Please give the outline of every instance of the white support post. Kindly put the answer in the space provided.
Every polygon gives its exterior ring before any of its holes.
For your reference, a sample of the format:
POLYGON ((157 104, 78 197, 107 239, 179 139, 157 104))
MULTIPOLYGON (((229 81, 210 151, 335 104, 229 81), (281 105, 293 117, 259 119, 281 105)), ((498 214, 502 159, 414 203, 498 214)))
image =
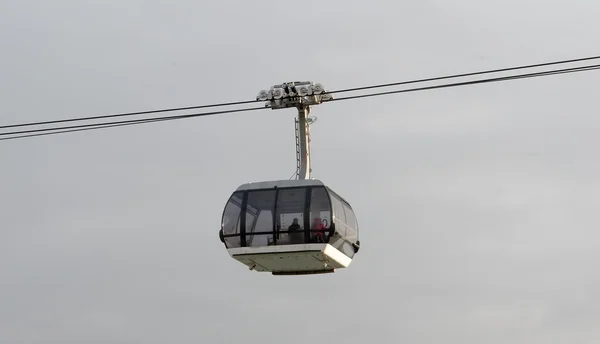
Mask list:
POLYGON ((298 173, 298 179, 310 179, 311 170, 310 153, 310 133, 308 123, 308 116, 310 112, 310 106, 299 106, 298 109, 299 143, 300 149, 300 163, 298 173))

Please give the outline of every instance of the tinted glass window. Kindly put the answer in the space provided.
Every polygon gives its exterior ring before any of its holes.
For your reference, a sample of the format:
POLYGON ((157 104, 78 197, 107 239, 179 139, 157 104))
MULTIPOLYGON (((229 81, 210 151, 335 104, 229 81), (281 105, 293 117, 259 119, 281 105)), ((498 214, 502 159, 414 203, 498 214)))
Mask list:
POLYGON ((354 213, 350 207, 345 203, 342 203, 343 206, 346 218, 346 239, 352 242, 356 242, 357 238, 357 231, 358 227, 356 219, 354 213))
POLYGON ((247 210, 246 213, 246 242, 247 246, 267 246, 273 239, 273 231, 274 227, 273 220, 273 214, 275 206, 275 200, 276 190, 257 190, 248 192, 247 210), (264 234, 250 234, 253 233, 259 233, 261 232, 268 232, 264 234))
MULTIPOLYGON (((344 239, 355 242, 358 236, 356 218, 350 206, 344 202, 333 192, 327 188, 318 186, 310 188, 310 203, 307 215, 305 210, 308 188, 283 188, 264 190, 254 190, 248 191, 246 209, 245 213, 241 215, 241 207, 243 192, 235 192, 226 205, 223 215, 222 226, 225 235, 240 234, 242 218, 245 222, 246 237, 245 235, 246 246, 257 247, 272 245, 300 244, 305 242, 305 232, 310 230, 310 242, 330 242, 330 227, 335 224, 335 229, 342 237, 329 243, 343 251, 348 251, 343 243, 344 239), (305 228, 305 223, 309 223, 309 228, 305 228)), ((225 238, 227 247, 241 247, 241 238, 225 238)))
MULTIPOLYGON (((328 193, 324 187, 313 187, 312 190, 310 208, 310 219, 311 229, 328 229, 331 225, 331 208, 328 193)), ((321 232, 311 232, 310 236, 311 238, 311 242, 321 242, 321 237, 325 242, 329 235, 329 231, 325 230, 321 232)))
POLYGON ((290 188, 288 189, 279 189, 277 199, 277 213, 278 229, 284 232, 279 234, 277 241, 277 245, 294 244, 304 243, 304 211, 306 199, 306 188, 290 188), (287 230, 290 233, 285 233, 287 230))
POLYGON ((333 214, 336 231, 343 237, 347 236, 346 235, 346 217, 342 203, 335 195, 331 194, 331 199, 333 207, 333 214))
POLYGON ((237 192, 232 195, 227 203, 223 214, 222 223, 222 227, 224 235, 230 234, 234 234, 239 233, 240 227, 240 214, 241 210, 242 194, 241 192, 237 192))
MULTIPOLYGON (((243 194, 240 192, 235 192, 230 198, 228 202, 225 207, 224 211, 221 225, 223 230, 223 235, 232 234, 239 234, 240 230, 240 223, 241 203, 243 194)), ((226 247, 230 248, 241 247, 241 241, 239 237, 229 237, 225 239, 225 243, 226 247)))
POLYGON ((272 211, 274 211, 275 203, 275 198, 276 190, 258 190, 256 191, 250 191, 248 195, 246 217, 246 233, 255 232, 273 231, 272 211), (271 213, 271 218, 262 212, 271 213), (260 216, 261 221, 257 221, 260 216))

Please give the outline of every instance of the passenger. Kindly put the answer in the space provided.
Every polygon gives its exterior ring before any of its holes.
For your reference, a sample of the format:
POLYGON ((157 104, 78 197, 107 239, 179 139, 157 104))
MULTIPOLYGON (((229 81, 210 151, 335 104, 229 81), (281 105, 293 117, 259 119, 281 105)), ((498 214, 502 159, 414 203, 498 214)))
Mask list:
POLYGON ((318 217, 313 219, 313 223, 312 224, 311 229, 316 229, 320 231, 314 232, 314 236, 317 242, 321 243, 325 243, 324 236, 324 231, 325 227, 320 218, 318 217))
POLYGON ((299 225, 298 218, 294 218, 292 224, 288 227, 290 244, 302 244, 304 241, 304 235, 300 230, 301 226, 299 225))
POLYGON ((300 228, 300 226, 298 222, 298 218, 294 218, 293 221, 293 222, 288 228, 289 231, 291 232, 298 231, 300 228))

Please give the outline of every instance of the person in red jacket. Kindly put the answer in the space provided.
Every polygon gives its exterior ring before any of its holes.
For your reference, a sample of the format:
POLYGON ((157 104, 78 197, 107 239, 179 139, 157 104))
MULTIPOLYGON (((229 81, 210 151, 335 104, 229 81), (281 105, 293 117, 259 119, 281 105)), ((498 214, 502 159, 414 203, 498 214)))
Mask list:
POLYGON ((322 243, 324 243, 324 233, 325 227, 321 220, 321 218, 317 217, 313 219, 313 223, 312 224, 311 229, 317 229, 321 231, 315 232, 314 231, 314 236, 317 242, 322 243))

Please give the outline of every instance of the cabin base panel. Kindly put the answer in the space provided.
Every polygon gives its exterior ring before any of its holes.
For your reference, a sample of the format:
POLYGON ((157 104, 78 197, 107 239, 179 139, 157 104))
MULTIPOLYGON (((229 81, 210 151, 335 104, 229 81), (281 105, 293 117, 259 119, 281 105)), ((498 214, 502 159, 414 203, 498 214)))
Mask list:
POLYGON ((351 262, 351 259, 329 244, 301 244, 297 245, 289 245, 258 247, 252 247, 234 248, 228 249, 229 254, 235 259, 252 270, 262 272, 270 272, 274 275, 299 275, 312 274, 333 273, 336 269, 348 267, 351 262))

